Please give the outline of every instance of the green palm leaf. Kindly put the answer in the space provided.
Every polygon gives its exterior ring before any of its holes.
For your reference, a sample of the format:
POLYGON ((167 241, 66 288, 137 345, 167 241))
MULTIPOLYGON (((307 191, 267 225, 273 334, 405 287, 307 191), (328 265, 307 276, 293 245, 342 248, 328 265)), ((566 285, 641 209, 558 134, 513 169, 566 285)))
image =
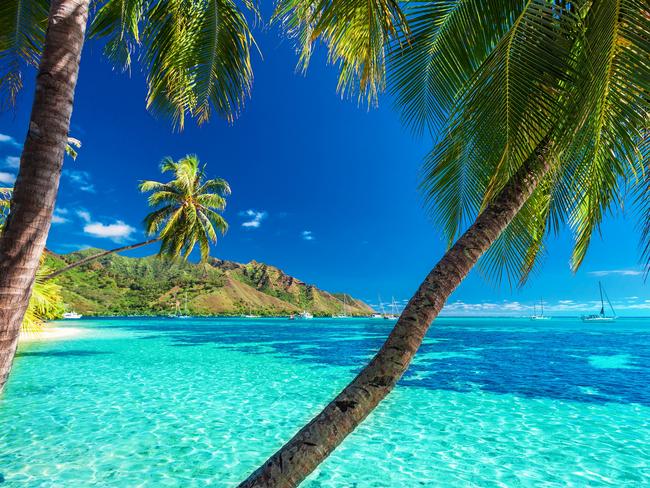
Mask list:
POLYGON ((406 3, 406 12, 411 34, 391 51, 390 84, 400 110, 406 123, 411 125, 419 134, 425 127, 432 131, 437 131, 447 118, 464 86, 524 11, 527 0, 506 0, 498 1, 466 0, 426 1, 418 0, 406 3))
POLYGON ((0 100, 13 104, 18 93, 22 87, 22 70, 27 66, 37 66, 42 52, 49 7, 49 0, 1 0, 0 5, 0 100))
POLYGON ((0 187, 0 232, 4 226, 7 217, 9 213, 10 207, 10 201, 12 192, 12 188, 4 188, 0 187))
POLYGON ((640 1, 571 2, 566 3, 531 0, 518 11, 516 3, 490 2, 491 8, 499 5, 512 13, 519 12, 511 21, 486 26, 481 38, 488 41, 465 47, 465 32, 478 32, 458 29, 452 18, 473 2, 434 3, 445 14, 435 27, 422 13, 433 7, 418 4, 408 12, 413 31, 413 49, 406 48, 396 61, 394 90, 405 117, 418 129, 433 125, 449 111, 439 141, 425 161, 421 187, 427 207, 451 244, 540 144, 547 144, 555 167, 480 264, 487 276, 524 283, 543 251, 545 236, 568 224, 575 230, 576 244, 572 260, 574 269, 581 264, 592 236, 605 214, 623 199, 626 186, 642 180, 643 164, 639 148, 648 125, 649 62, 649 19, 640 1), (452 54, 427 57, 438 45, 452 46, 452 54), (492 45, 493 35, 510 22, 510 28, 492 45), (472 62, 481 62, 474 70, 463 50, 474 50, 472 62))
POLYGON ((376 102, 379 93, 384 90, 386 83, 386 67, 387 49, 391 41, 404 37, 408 31, 406 19, 398 2, 394 0, 281 0, 278 5, 275 16, 281 23, 286 34, 295 40, 300 54, 300 64, 303 70, 307 68, 312 54, 314 41, 319 38, 327 45, 330 63, 339 64, 340 72, 337 88, 342 95, 354 93, 358 88, 360 100, 364 98, 371 104, 376 102))

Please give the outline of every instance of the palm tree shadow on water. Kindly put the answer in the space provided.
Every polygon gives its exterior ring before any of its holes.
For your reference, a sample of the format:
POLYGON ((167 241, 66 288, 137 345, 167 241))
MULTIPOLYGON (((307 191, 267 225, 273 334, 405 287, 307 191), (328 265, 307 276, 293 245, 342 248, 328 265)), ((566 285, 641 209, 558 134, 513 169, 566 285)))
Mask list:
MULTIPOLYGON (((470 322, 462 324, 443 322, 432 328, 419 351, 416 360, 398 384, 403 387, 462 392, 483 391, 498 394, 510 394, 528 398, 543 398, 590 403, 634 403, 650 406, 650 391, 645 387, 650 381, 650 331, 636 328, 626 329, 619 324, 616 332, 559 327, 541 328, 517 324, 478 326, 470 322), (615 364, 600 364, 598 358, 619 358, 615 364)), ((325 365, 350 368, 350 375, 354 375, 381 346, 391 324, 360 320, 342 324, 324 320, 315 320, 297 332, 295 323, 281 320, 274 321, 272 327, 221 318, 218 322, 200 319, 192 324, 154 321, 119 324, 111 327, 132 329, 144 333, 139 340, 166 338, 172 347, 196 347, 210 344, 251 355, 276 354, 294 361, 318 367, 325 365)))

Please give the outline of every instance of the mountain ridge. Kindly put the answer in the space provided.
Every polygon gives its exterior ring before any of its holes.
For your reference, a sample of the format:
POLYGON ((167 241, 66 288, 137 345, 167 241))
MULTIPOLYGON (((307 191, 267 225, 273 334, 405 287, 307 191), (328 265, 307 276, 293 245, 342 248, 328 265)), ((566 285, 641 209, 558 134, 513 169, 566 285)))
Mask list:
MULTIPOLYGON (((200 316, 255 314, 265 316, 290 315, 306 310, 317 316, 330 316, 346 312, 352 316, 364 316, 375 312, 367 304, 347 294, 328 292, 288 274, 278 267, 253 260, 243 263, 215 258, 199 264, 167 260, 153 256, 137 258, 111 254, 62 274, 57 279, 63 288, 62 295, 67 308, 90 316, 143 315, 156 316, 183 313, 200 316)), ((102 250, 93 248, 66 254, 58 254, 48 251, 46 259, 48 266, 57 269, 102 250)))

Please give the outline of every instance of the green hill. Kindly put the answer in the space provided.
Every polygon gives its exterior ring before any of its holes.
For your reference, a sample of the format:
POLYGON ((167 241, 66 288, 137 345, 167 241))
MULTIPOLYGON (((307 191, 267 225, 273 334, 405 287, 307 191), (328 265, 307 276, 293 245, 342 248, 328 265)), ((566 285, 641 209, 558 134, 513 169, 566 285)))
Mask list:
MULTIPOLYGON (((261 315, 286 315, 306 310, 318 316, 342 313, 344 306, 344 295, 329 293, 286 274, 278 268, 254 261, 244 264, 216 259, 203 264, 167 261, 153 256, 142 258, 130 258, 113 254, 67 272, 56 278, 63 288, 63 298, 67 308, 88 315, 165 315, 174 312, 178 303, 181 310, 192 315, 234 315, 251 313, 261 315)), ((83 251, 62 255, 47 253, 47 264, 56 269, 101 250, 88 249, 83 251)), ((345 294, 349 315, 368 315, 374 311, 366 304, 345 294)))

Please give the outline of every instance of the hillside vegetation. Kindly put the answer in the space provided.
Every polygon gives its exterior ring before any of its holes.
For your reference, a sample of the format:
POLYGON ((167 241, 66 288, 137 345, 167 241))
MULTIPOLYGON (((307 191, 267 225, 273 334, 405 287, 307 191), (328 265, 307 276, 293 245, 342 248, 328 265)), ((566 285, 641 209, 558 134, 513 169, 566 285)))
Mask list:
MULTIPOLYGON (((344 295, 329 293, 286 274, 278 268, 254 261, 244 264, 216 259, 212 259, 203 264, 169 261, 153 256, 141 258, 130 258, 118 255, 110 255, 65 273, 56 279, 63 289, 62 293, 66 308, 88 315, 166 315, 175 312, 177 307, 191 315, 237 315, 241 314, 286 315, 306 310, 318 316, 342 313, 344 308, 344 295)), ((101 250, 88 249, 80 252, 63 255, 48 253, 47 262, 54 270, 101 250)), ((348 315, 369 315, 373 310, 361 301, 345 295, 348 315)))

